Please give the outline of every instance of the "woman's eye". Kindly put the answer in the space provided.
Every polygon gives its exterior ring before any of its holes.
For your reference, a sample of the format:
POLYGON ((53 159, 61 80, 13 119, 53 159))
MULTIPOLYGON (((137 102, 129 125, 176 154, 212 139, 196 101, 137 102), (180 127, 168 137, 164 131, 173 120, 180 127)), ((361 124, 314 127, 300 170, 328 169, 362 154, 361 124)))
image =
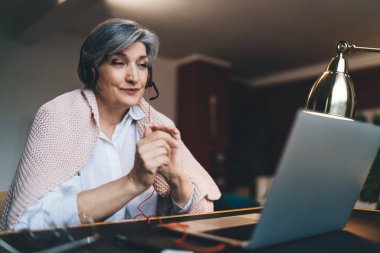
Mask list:
POLYGON ((111 65, 116 66, 123 66, 124 64, 124 62, 120 60, 111 60, 111 65))
POLYGON ((143 69, 146 69, 148 66, 148 64, 146 63, 139 63, 138 66, 143 69))

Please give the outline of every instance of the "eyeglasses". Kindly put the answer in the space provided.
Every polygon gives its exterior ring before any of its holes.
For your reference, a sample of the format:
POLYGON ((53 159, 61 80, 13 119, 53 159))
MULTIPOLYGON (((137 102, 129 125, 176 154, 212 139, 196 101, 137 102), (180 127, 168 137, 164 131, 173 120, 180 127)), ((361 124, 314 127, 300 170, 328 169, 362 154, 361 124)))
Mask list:
MULTIPOLYGON (((87 236, 78 238, 73 230, 69 226, 67 221, 63 227, 58 227, 50 218, 49 214, 44 211, 41 211, 36 213, 37 215, 41 215, 41 212, 48 221, 48 224, 52 227, 48 230, 35 231, 31 230, 26 230, 27 233, 23 234, 28 242, 32 244, 33 247, 38 249, 32 253, 59 253, 64 252, 75 249, 82 246, 89 245, 96 242, 100 237, 95 228, 94 221, 91 217, 86 218, 90 226, 88 227, 87 236)), ((21 253, 21 252, 5 241, 0 238, 0 247, 7 251, 5 252, 12 253, 21 253)), ((81 234, 86 233, 86 229, 80 230, 81 234)), ((30 225, 34 216, 34 214, 29 220, 30 225)))

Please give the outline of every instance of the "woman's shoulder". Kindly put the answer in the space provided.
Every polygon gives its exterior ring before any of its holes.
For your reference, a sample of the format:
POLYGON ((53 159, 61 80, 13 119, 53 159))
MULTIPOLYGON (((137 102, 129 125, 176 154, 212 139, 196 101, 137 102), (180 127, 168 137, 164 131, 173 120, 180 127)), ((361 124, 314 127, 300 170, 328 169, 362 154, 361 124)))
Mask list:
POLYGON ((81 90, 75 90, 61 95, 42 105, 36 114, 30 131, 32 135, 37 136, 41 139, 44 135, 44 141, 48 142, 52 140, 61 139, 58 143, 69 142, 68 146, 75 146, 71 143, 76 143, 77 139, 81 142, 95 142, 98 135, 98 131, 91 117, 91 110, 82 94, 81 90))
POLYGON ((73 102, 83 100, 83 98, 82 91, 79 89, 75 89, 77 90, 70 91, 60 95, 42 105, 41 108, 44 107, 53 107, 57 105, 64 105, 69 104, 73 102))
POLYGON ((86 108, 86 101, 81 90, 80 89, 76 89, 76 90, 71 91, 60 95, 42 105, 39 109, 37 113, 37 115, 43 113, 49 112, 50 113, 58 113, 69 112, 74 110, 77 111, 78 109, 82 109, 86 108))

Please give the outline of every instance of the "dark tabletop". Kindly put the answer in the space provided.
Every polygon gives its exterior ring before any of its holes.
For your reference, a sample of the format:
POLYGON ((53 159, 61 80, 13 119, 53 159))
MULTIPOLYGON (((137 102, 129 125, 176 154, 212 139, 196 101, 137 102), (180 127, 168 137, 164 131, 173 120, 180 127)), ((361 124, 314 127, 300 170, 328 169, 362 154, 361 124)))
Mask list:
MULTIPOLYGON (((87 226, 81 226, 69 228, 68 232, 73 238, 78 239, 94 234, 95 230, 100 235, 100 239, 96 242, 90 245, 84 246, 70 252, 143 252, 159 252, 163 249, 180 249, 187 248, 188 245, 205 247, 220 246, 218 243, 191 237, 187 238, 186 244, 175 244, 173 240, 182 236, 177 233, 168 231, 158 227, 159 220, 152 220, 149 225, 144 219, 139 221, 102 224, 98 223, 95 227, 87 226), (122 240, 128 238, 128 243, 122 240)), ((354 210, 344 230, 290 242, 254 251, 255 252, 355 252, 380 253, 380 211, 354 210)), ((45 249, 68 241, 65 231, 61 230, 57 231, 60 236, 55 236, 53 231, 48 230, 31 233, 27 231, 12 233, 6 233, 0 234, 0 238, 8 243, 21 252, 32 252, 45 249)), ((192 220, 202 218, 211 218, 255 212, 260 212, 261 209, 253 208, 251 209, 246 209, 192 216, 177 216, 161 220, 165 223, 176 221, 192 220)), ((244 252, 249 250, 228 246, 222 251, 227 252, 244 252)), ((0 252, 6 252, 3 248, 0 252)))

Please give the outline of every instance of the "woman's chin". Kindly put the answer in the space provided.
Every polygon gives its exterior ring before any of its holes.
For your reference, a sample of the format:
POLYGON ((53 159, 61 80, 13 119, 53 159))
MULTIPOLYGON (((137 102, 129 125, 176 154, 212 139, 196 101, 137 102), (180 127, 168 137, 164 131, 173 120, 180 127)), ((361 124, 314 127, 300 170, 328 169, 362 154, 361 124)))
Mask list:
POLYGON ((128 97, 130 98, 123 99, 122 103, 127 107, 128 107, 128 108, 136 105, 140 102, 141 98, 142 97, 128 97))

